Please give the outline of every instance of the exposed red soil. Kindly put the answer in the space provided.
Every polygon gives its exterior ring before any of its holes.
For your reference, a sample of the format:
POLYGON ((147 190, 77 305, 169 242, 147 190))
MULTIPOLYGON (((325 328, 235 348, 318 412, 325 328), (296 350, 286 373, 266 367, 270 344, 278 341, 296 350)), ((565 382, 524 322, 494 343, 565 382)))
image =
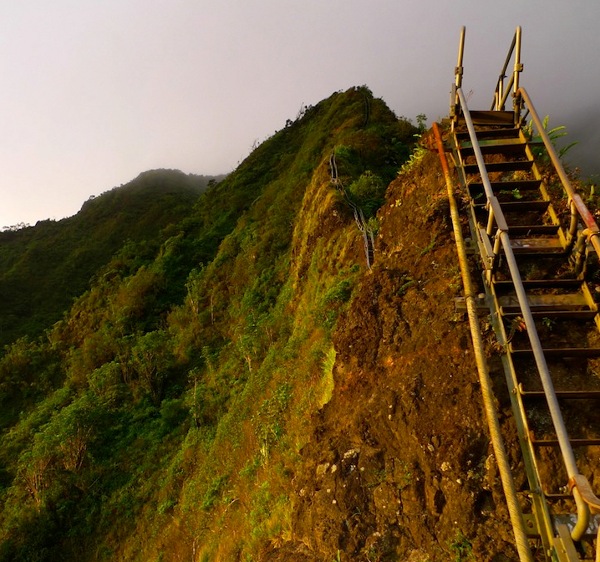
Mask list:
POLYGON ((311 439, 302 451, 302 465, 297 468, 292 500, 294 505, 293 540, 284 548, 264 556, 269 560, 367 560, 409 560, 413 562, 455 559, 458 554, 478 560, 515 560, 511 528, 485 424, 467 320, 455 311, 455 297, 460 296, 460 279, 440 164, 436 155, 428 153, 409 173, 401 176, 388 187, 387 203, 379 212, 381 228, 376 245, 376 261, 372 272, 365 275, 346 312, 339 318, 334 338, 337 357, 334 370, 335 386, 333 397, 316 418, 311 439))

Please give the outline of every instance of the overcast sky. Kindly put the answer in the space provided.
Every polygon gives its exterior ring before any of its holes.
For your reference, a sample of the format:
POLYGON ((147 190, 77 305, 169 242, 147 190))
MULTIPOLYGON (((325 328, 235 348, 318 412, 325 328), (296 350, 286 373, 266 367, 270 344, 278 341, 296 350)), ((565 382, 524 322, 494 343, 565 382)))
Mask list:
POLYGON ((68 216, 77 212, 85 200, 128 181, 149 168, 178 168, 188 173, 217 174, 231 171, 249 152, 254 142, 268 137, 296 115, 303 104, 315 104, 335 91, 366 84, 398 114, 414 119, 417 114, 426 113, 430 121, 446 116, 461 25, 467 26, 464 89, 473 91, 470 108, 488 108, 499 72, 517 24, 523 27, 523 60, 526 67, 521 79, 542 115, 551 115, 551 125, 566 124, 572 139, 587 139, 570 158, 576 162, 594 157, 600 148, 600 138, 594 132, 600 117, 600 3, 596 0, 509 0, 494 3, 480 0, 431 1, 363 0, 4 0, 0 1, 0 226, 68 216))

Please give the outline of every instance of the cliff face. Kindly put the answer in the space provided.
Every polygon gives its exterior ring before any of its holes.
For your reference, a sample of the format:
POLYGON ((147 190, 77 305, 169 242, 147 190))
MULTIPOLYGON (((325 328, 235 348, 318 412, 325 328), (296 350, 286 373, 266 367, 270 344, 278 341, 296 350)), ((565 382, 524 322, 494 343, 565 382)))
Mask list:
MULTIPOLYGON (((332 95, 259 146, 230 176, 201 195, 183 218, 165 226, 158 236, 127 243, 95 273, 90 287, 42 337, 17 340, 0 359, 0 431, 0 560, 215 560, 260 559, 295 544, 301 506, 289 501, 304 462, 301 452, 310 450, 315 416, 338 393, 354 387, 353 379, 334 374, 337 346, 343 359, 348 351, 332 337, 354 331, 352 316, 340 317, 367 278, 362 241, 349 201, 364 208, 370 229, 378 227, 372 213, 382 203, 385 187, 410 153, 415 127, 396 116, 364 87, 332 95), (345 195, 331 182, 329 160, 334 151, 345 195)), ((338 548, 325 541, 311 550, 317 558, 338 548)), ((82 209, 103 215, 103 197, 82 209)), ((373 351, 357 345, 358 358, 373 351)))
POLYGON ((380 224, 375 267, 363 276, 347 308, 338 321, 332 340, 337 353, 334 369, 335 388, 331 401, 314 417, 311 437, 301 452, 301 462, 294 479, 293 541, 276 560, 489 560, 513 560, 512 535, 480 404, 479 390, 466 319, 455 311, 454 298, 459 295, 460 278, 446 205, 445 188, 437 156, 427 152, 388 187, 385 206, 379 211, 380 224))

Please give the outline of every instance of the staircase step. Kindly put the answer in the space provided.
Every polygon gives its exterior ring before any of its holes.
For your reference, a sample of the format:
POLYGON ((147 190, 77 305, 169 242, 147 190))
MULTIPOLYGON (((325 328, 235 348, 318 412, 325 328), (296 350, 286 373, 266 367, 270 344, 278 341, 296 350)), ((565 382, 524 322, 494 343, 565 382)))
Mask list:
MULTIPOLYGON (((591 358, 600 357, 600 348, 548 348, 543 350, 545 356, 552 358, 565 358, 569 357, 574 358, 591 358)), ((531 349, 511 349, 511 355, 515 358, 527 358, 532 357, 533 354, 531 349)))
MULTIPOLYGON (((570 400, 593 399, 600 399, 600 390, 594 390, 574 391, 563 390, 559 391, 555 391, 555 395, 560 399, 570 400)), ((521 390, 519 394, 525 398, 538 399, 546 398, 545 391, 527 391, 521 390)))
POLYGON ((548 209, 550 202, 541 200, 542 201, 526 201, 504 202, 500 202, 500 205, 504 213, 512 213, 516 212, 521 213, 525 212, 534 211, 542 213, 548 209))
POLYGON ((574 500, 573 499, 573 495, 568 493, 554 493, 544 492, 544 497, 549 501, 574 500))
POLYGON ((511 239, 510 244, 512 249, 515 254, 523 254, 532 255, 536 254, 561 253, 564 251, 563 245, 558 238, 554 237, 552 238, 527 238, 511 239))
MULTIPOLYGON (((476 135, 478 139, 507 138, 515 138, 519 137, 520 129, 514 127, 508 128, 481 129, 476 130, 476 135)), ((471 139, 468 130, 456 131, 455 135, 457 140, 461 141, 471 139)))
MULTIPOLYGON (((566 294, 527 294, 527 298, 529 306, 532 312, 561 311, 568 311, 591 310, 585 297, 582 293, 568 293, 566 294)), ((520 312, 521 310, 516 294, 506 295, 498 296, 497 299, 503 315, 507 313, 520 312)))
MULTIPOLYGON (((479 147, 482 154, 503 154, 507 155, 524 154, 527 144, 517 137, 516 139, 482 140, 478 142, 479 147)), ((461 144, 460 149, 462 156, 468 156, 474 154, 474 149, 471 143, 466 141, 461 144)))
MULTIPOLYGON (((495 111, 475 110, 471 110, 470 115, 474 125, 479 126, 486 125, 510 128, 514 128, 514 111, 495 111)), ((463 115, 459 116, 459 123, 465 123, 463 115)))
MULTIPOLYGON (((541 320, 545 318, 558 321, 562 320, 581 321, 592 321, 598 313, 596 310, 556 310, 536 311, 532 311, 533 320, 541 320)), ((518 311, 508 312, 503 312, 503 317, 510 321, 518 316, 521 316, 520 308, 518 311)))
MULTIPOLYGON (((600 438, 589 438, 585 439, 581 439, 569 439, 569 441, 573 447, 590 446, 595 446, 600 445, 600 438)), ((538 439, 531 437, 530 439, 533 445, 537 447, 559 447, 559 442, 555 439, 538 439)))
MULTIPOLYGON (((530 171, 534 162, 533 160, 517 160, 519 161, 506 162, 486 163, 486 169, 488 173, 501 172, 524 171, 530 171)), ((468 164, 463 166, 466 174, 479 174, 479 169, 477 164, 468 164)))
MULTIPOLYGON (((534 191, 538 190, 541 184, 541 180, 523 180, 521 181, 508 181, 490 182, 492 189, 495 194, 502 192, 513 192, 516 190, 526 192, 534 191)), ((473 182, 469 184, 469 189, 471 197, 485 193, 484 185, 480 182, 473 182)))
MULTIPOLYGON (((581 287, 583 282, 582 280, 570 278, 572 279, 541 279, 523 280, 522 283, 526 290, 537 289, 577 289, 581 287)), ((514 284, 512 280, 507 280, 503 281, 495 281, 494 285, 496 293, 507 290, 514 291, 514 284)))
POLYGON ((516 225, 512 226, 509 226, 509 231, 510 235, 514 236, 545 235, 556 235, 558 232, 560 227, 557 225, 516 225))

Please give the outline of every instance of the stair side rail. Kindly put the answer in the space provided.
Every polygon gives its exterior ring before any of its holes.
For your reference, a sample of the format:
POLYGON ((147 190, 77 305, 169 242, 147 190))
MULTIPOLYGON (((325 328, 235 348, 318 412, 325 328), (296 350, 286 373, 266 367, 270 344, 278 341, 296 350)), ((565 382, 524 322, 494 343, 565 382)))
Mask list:
POLYGON ((554 167, 569 201, 569 206, 575 209, 585 226, 582 234, 593 247, 600 257, 600 239, 599 241, 600 230, 593 216, 581 198, 575 191, 564 168, 548 134, 526 90, 520 86, 516 95, 527 110, 534 124, 538 134, 542 140, 551 162, 554 167))
POLYGON ((455 80, 452 86, 450 104, 450 117, 454 124, 454 119, 459 115, 460 107, 457 91, 462 88, 463 64, 463 60, 465 37, 466 30, 465 26, 462 26, 460 35, 457 62, 455 69, 455 80))
POLYGON ((569 480, 568 484, 577 504, 577 522, 571 534, 573 540, 580 540, 587 529, 590 519, 590 506, 597 510, 600 506, 600 499, 595 496, 586 477, 579 472, 552 380, 530 307, 526 293, 510 241, 506 220, 492 189, 483 157, 477 138, 473 122, 462 89, 458 88, 457 93, 461 111, 466 124, 486 195, 489 214, 488 235, 492 234, 494 220, 497 226, 493 251, 495 261, 503 248, 525 324, 531 347, 546 399, 563 461, 569 480))
POLYGON ((523 70, 523 65, 521 61, 521 27, 518 25, 514 35, 503 66, 499 76, 494 94, 494 99, 490 110, 504 110, 507 98, 511 91, 513 92, 515 113, 515 121, 519 122, 519 106, 517 96, 519 88, 519 75, 523 70), (511 73, 509 82, 505 85, 506 74, 514 52, 514 58, 513 69, 511 73))
POLYGON ((458 206, 454 193, 454 186, 450 176, 450 171, 446 157, 442 139, 437 123, 433 122, 433 129, 440 160, 444 174, 459 264, 464 291, 469 324, 486 417, 492 444, 498 467, 514 534, 517 551, 521 562, 533 562, 533 557, 528 543, 527 532, 519 505, 516 487, 512 477, 509 458, 502 437, 499 414, 496 407, 492 381, 484 352, 483 340, 476 305, 476 293, 469 270, 469 265, 466 246, 460 222, 458 206))

